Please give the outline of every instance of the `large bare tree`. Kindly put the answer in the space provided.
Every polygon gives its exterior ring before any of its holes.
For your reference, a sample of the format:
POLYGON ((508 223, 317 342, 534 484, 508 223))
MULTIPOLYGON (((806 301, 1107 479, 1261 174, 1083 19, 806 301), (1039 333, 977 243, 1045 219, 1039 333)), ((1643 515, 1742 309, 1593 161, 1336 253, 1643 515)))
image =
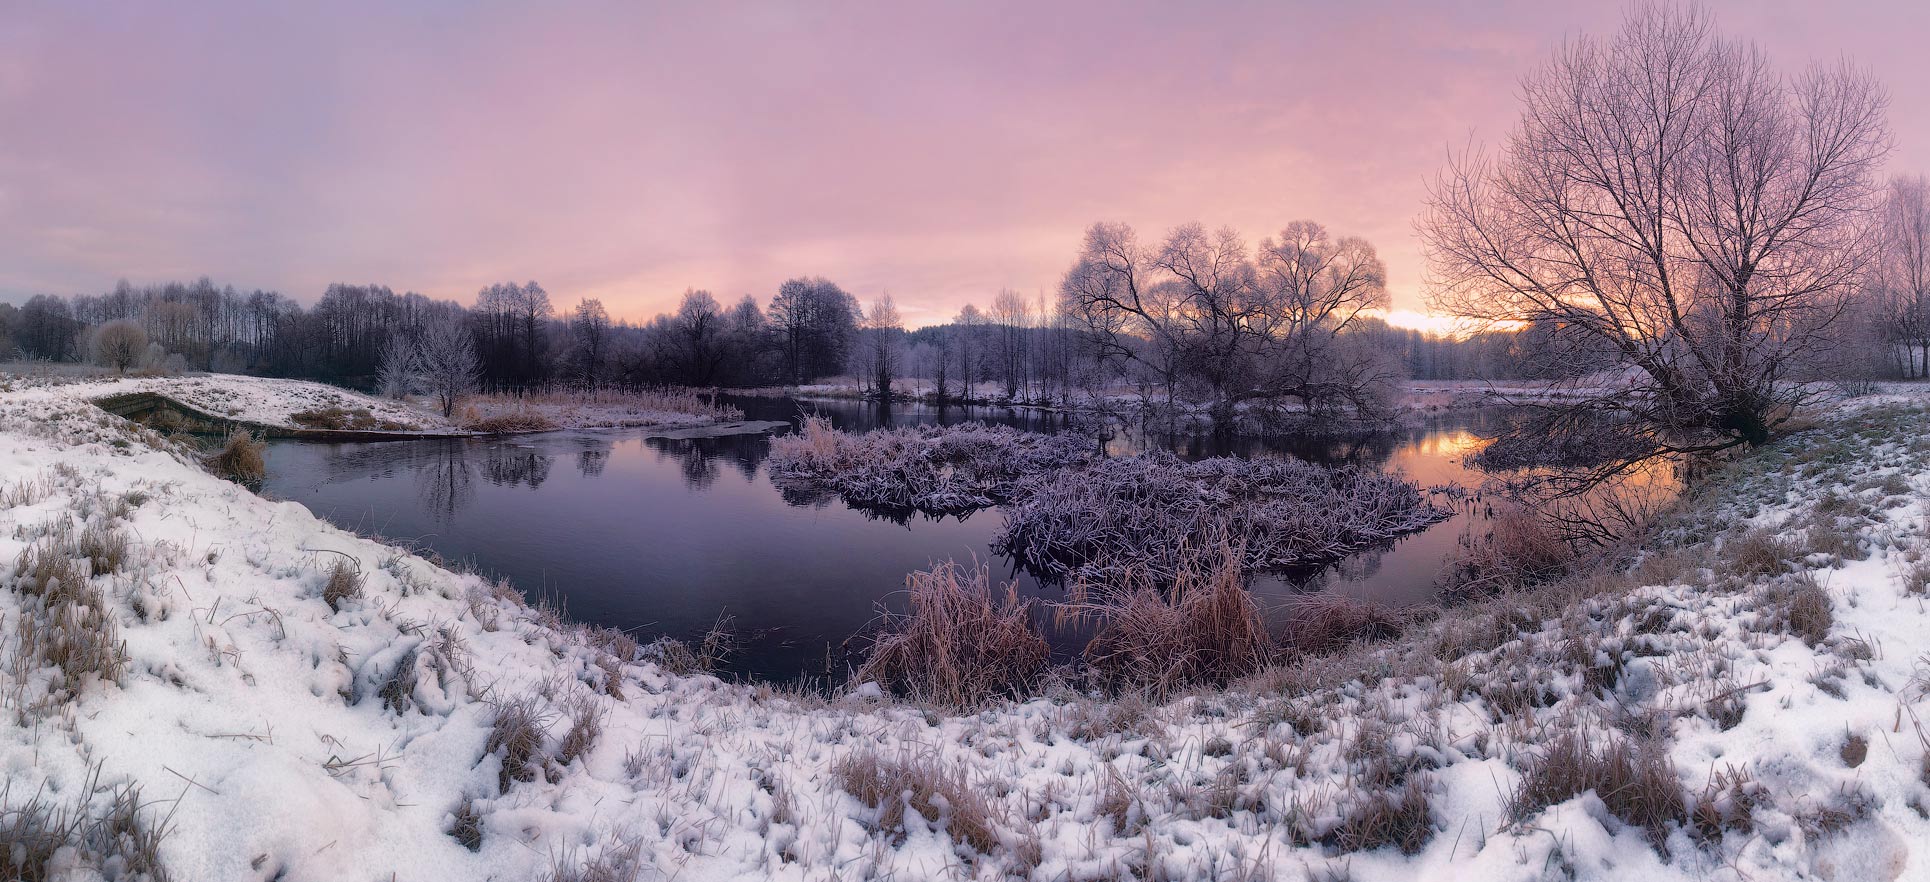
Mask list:
POLYGON ((1930 179, 1918 175, 1893 178, 1884 204, 1881 248, 1871 286, 1887 327, 1886 341, 1899 353, 1898 366, 1906 377, 1930 377, 1930 179))
POLYGON ((1573 39, 1522 81, 1522 119, 1498 150, 1457 155, 1434 182, 1420 230, 1430 254, 1434 309, 1489 327, 1533 324, 1558 329, 1578 349, 1606 346, 1625 367, 1573 384, 1584 394, 1565 414, 1619 414, 1651 452, 1699 450, 1762 443, 1804 398, 1803 372, 1824 348, 1871 258, 1877 190, 1872 175, 1888 149, 1884 93, 1868 74, 1843 62, 1784 75, 1754 43, 1722 38, 1707 11, 1695 6, 1643 5, 1632 10, 1618 35, 1573 39))

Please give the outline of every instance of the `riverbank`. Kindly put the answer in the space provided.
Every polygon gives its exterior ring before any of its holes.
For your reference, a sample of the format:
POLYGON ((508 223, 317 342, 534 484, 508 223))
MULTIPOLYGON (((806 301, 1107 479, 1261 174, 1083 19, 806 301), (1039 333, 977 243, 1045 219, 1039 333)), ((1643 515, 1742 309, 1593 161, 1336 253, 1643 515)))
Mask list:
POLYGON ((1843 407, 1810 430, 1732 464, 1684 502, 1633 555, 1637 568, 1447 611, 1392 641, 1304 659, 1227 688, 1156 704, 1049 690, 1045 697, 965 716, 889 700, 868 687, 828 700, 718 681, 613 632, 574 625, 503 587, 327 525, 296 504, 270 502, 206 474, 167 440, 48 388, 0 391, 0 562, 0 630, 6 649, 0 740, 16 854, 99 876, 163 867, 176 879, 533 879, 598 866, 687 878, 1304 879, 1777 878, 1930 871, 1908 844, 1930 836, 1919 647, 1930 642, 1926 596, 1930 413, 1898 402, 1843 407))

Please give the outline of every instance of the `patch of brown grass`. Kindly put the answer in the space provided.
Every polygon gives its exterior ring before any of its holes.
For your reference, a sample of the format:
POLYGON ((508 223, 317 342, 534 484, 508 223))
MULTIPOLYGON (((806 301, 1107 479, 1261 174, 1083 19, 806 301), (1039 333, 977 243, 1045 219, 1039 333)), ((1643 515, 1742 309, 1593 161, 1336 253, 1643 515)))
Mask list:
POLYGON ((888 614, 853 679, 857 682, 873 681, 894 692, 921 701, 961 709, 978 707, 1000 698, 1025 696, 1047 668, 1050 647, 1033 623, 1033 601, 1019 599, 1015 582, 996 593, 991 586, 989 569, 982 564, 966 569, 949 560, 927 571, 913 572, 907 579, 910 611, 905 614, 888 614))
POLYGON ((263 453, 266 445, 246 432, 237 431, 229 435, 222 448, 204 459, 205 466, 215 475, 249 486, 256 486, 265 478, 266 468, 263 453))
POLYGON ((1688 808, 1674 767, 1663 745, 1631 739, 1604 732, 1591 734, 1587 725, 1577 723, 1566 728, 1530 759, 1522 771, 1522 781, 1509 800, 1509 813, 1516 822, 1524 821, 1546 808, 1592 790, 1615 816, 1627 824, 1643 829, 1652 844, 1658 847, 1666 840, 1670 826, 1688 821, 1688 808))
POLYGON ((322 598, 333 610, 340 611, 347 602, 362 597, 364 578, 357 563, 349 558, 342 558, 335 561, 330 568, 322 589, 322 598))
POLYGON ((498 755, 501 761, 498 776, 499 793, 506 793, 513 783, 534 781, 541 770, 545 731, 545 720, 536 697, 527 696, 518 699, 494 702, 495 715, 484 748, 485 755, 498 755))
POLYGON ((464 428, 470 431, 486 434, 506 434, 545 431, 556 429, 556 424, 544 415, 524 409, 511 412, 501 413, 469 420, 464 423, 464 428))
POLYGON ((1439 592, 1450 598, 1478 597, 1526 589, 1558 579, 1566 573, 1575 556, 1573 550, 1547 522, 1525 508, 1509 507, 1493 518, 1485 535, 1462 537, 1459 550, 1438 582, 1439 592))
POLYGON ((1404 622, 1397 612, 1379 604, 1333 594, 1319 593, 1298 598, 1287 608, 1287 623, 1281 641, 1288 648, 1306 654, 1324 654, 1339 651, 1361 641, 1389 639, 1402 633, 1404 622))
POLYGON ((956 842, 982 854, 993 854, 1002 846, 992 806, 980 789, 970 785, 961 769, 947 769, 934 759, 905 756, 891 759, 870 748, 849 755, 837 763, 832 772, 840 787, 874 811, 871 826, 877 830, 905 836, 908 813, 915 813, 943 829, 956 842))
POLYGON ((1099 686, 1116 691, 1141 691, 1156 699, 1196 685, 1221 685, 1265 669, 1278 654, 1260 610, 1247 586, 1243 551, 1223 539, 1202 552, 1189 550, 1181 555, 1176 576, 1170 580, 1156 577, 1141 569, 1130 570, 1122 584, 1097 586, 1081 581, 1074 584, 1068 602, 1060 606, 1061 621, 1091 622, 1097 630, 1082 652, 1088 673, 1099 686))
POLYGON ((301 411, 291 415, 290 420, 296 425, 308 428, 332 430, 388 431, 407 431, 413 427, 394 421, 375 417, 367 407, 350 409, 338 405, 301 411))
POLYGON ((1815 647, 1827 639, 1834 622, 1832 604, 1827 592, 1806 574, 1800 577, 1784 580, 1771 587, 1767 593, 1767 598, 1772 607, 1771 616, 1782 631, 1797 636, 1810 646, 1815 647))

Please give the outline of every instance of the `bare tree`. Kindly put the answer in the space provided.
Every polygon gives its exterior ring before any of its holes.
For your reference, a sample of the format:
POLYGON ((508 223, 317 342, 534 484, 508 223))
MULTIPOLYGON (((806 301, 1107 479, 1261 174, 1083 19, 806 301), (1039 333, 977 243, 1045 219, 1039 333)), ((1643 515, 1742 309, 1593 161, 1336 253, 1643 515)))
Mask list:
POLYGON ((1543 322, 1578 342, 1597 341, 1616 353, 1628 370, 1574 385, 1585 394, 1563 415, 1603 414, 1624 416, 1652 451, 1702 450, 1763 442, 1806 395, 1799 373, 1822 348, 1870 258, 1875 191, 1871 174, 1887 151, 1884 93, 1866 73, 1844 64, 1783 76, 1755 44, 1719 38, 1708 13, 1694 6, 1637 6, 1614 38, 1576 38, 1524 80, 1522 120, 1497 152, 1460 154, 1434 182, 1420 230, 1431 256, 1434 309, 1487 327, 1543 322))
POLYGON ((677 350, 686 382, 700 386, 713 383, 729 351, 721 344, 725 328, 722 308, 711 292, 700 290, 687 290, 672 321, 675 332, 677 350))
POLYGON ((1872 287, 1887 326, 1886 342, 1897 349, 1901 371, 1906 378, 1930 377, 1930 180, 1921 175, 1893 178, 1885 200, 1880 254, 1872 278, 1872 287))
POLYGON ((582 376, 590 391, 595 392, 603 363, 607 355, 608 341, 610 334, 610 317, 599 299, 585 299, 574 309, 571 320, 571 329, 576 338, 582 376))
POLYGON ((421 385, 421 360, 415 343, 404 333, 392 331, 381 350, 377 373, 377 385, 380 393, 389 398, 402 399, 414 393, 421 385))
POLYGON ((880 400, 890 401, 893 380, 899 368, 898 339, 903 333, 902 319, 891 296, 885 293, 873 303, 863 320, 863 330, 866 336, 867 362, 880 400))
POLYGON ((445 418, 452 417, 461 398, 476 390, 480 384, 482 367, 470 333, 458 320, 444 320, 430 325, 424 329, 420 345, 420 366, 423 385, 428 393, 434 397, 445 418))
POLYGON ((105 323, 95 330, 91 339, 93 359, 98 364, 113 368, 119 374, 140 363, 146 352, 148 343, 146 334, 139 324, 127 319, 117 319, 105 323))

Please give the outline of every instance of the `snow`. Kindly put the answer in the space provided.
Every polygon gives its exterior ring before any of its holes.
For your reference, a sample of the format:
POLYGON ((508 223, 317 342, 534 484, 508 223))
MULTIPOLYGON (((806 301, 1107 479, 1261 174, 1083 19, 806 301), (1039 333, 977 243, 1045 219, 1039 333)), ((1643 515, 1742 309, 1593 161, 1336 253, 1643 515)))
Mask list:
POLYGON ((183 376, 106 378, 15 377, 10 383, 17 387, 52 387, 71 397, 92 399, 141 392, 158 394, 207 413, 257 425, 300 429, 293 416, 304 411, 325 409, 366 410, 377 420, 396 423, 420 431, 451 431, 456 428, 436 412, 404 402, 374 397, 316 382, 225 374, 187 375, 183 376))
MULTIPOLYGON (((124 565, 90 579, 120 627, 129 664, 120 683, 93 680, 50 710, 27 707, 50 688, 49 669, 0 664, 0 801, 16 810, 34 794, 99 810, 110 788, 139 785, 146 823, 169 822, 158 852, 175 879, 539 879, 557 868, 636 858, 643 878, 703 880, 1212 878, 1406 880, 1930 878, 1925 752, 1930 739, 1918 725, 1930 676, 1930 606, 1904 583, 1912 555, 1929 551, 1930 415, 1894 402, 1846 408, 1800 439, 1739 465, 1651 546, 1660 577, 1558 601, 1509 598, 1455 613, 1390 643, 1154 707, 1064 693, 962 717, 892 701, 873 686, 829 699, 670 673, 606 634, 571 625, 476 575, 451 571, 202 473, 188 453, 82 402, 101 385, 10 387, 0 394, 0 561, 14 560, 61 522, 122 529, 131 542, 124 565), (1628 734, 1655 728, 1691 801, 1713 774, 1734 766, 1762 786, 1750 825, 1701 843, 1677 823, 1659 850, 1590 791, 1511 822, 1507 798, 1549 733, 1580 720, 1628 734), (1815 647, 1775 626, 1771 594, 1800 576, 1736 577, 1720 553, 1727 527, 1746 522, 1807 543, 1816 508, 1833 493, 1848 499, 1864 559, 1808 554, 1798 566, 1828 593, 1835 624, 1815 647), (930 819, 908 810, 903 830, 876 829, 877 812, 840 788, 837 763, 864 752, 934 763, 959 775, 990 804, 999 844, 990 855, 952 841, 957 805, 930 819), (1322 839, 1356 807, 1373 763, 1390 763, 1426 781, 1435 832, 1413 856, 1388 846, 1345 855, 1322 839), (537 774, 498 792, 503 751, 485 751, 500 705, 528 697, 542 712, 537 774), (352 560, 364 576, 363 595, 332 609, 320 592, 335 560, 352 560), (601 720, 601 735, 568 764, 558 756, 565 733, 585 715, 601 720), (1707 706, 1738 686, 1746 709, 1725 731, 1707 706), (450 834, 467 804, 483 834, 474 853, 450 834), (1867 738, 1867 758, 1852 768, 1842 757, 1847 733, 1867 738), (1596 689, 1584 677, 1611 668, 1620 674, 1596 689), (1478 636, 1499 620, 1516 623, 1491 639, 1478 636)), ((0 651, 14 661, 37 602, 0 566, 0 651)), ((276 382, 210 377, 201 401, 236 401, 251 416, 281 412, 276 382)), ((80 851, 73 879, 109 878, 100 856, 80 851)))

